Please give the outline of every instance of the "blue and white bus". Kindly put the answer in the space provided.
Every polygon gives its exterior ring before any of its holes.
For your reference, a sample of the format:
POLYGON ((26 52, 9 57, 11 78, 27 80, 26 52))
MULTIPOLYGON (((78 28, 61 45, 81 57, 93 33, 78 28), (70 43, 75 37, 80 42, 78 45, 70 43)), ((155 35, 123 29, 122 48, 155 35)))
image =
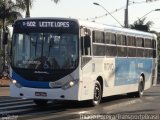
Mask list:
POLYGON ((80 101, 89 100, 93 106, 98 105, 103 97, 114 95, 127 93, 134 96, 140 97, 143 95, 143 91, 151 87, 152 83, 157 80, 157 40, 156 35, 150 33, 134 30, 123 28, 114 27, 93 22, 83 21, 67 18, 27 18, 18 20, 14 23, 11 56, 11 65, 10 74, 11 78, 10 87, 12 97, 26 98, 33 99, 36 104, 39 105, 45 104, 50 100, 71 100, 80 101))

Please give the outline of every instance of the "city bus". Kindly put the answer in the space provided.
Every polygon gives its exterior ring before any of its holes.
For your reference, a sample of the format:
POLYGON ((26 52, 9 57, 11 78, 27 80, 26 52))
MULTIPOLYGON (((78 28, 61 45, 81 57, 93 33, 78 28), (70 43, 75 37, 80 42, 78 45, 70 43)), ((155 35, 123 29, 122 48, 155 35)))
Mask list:
POLYGON ((11 60, 10 75, 11 79, 10 86, 10 92, 12 97, 33 99, 36 105, 46 105, 48 101, 55 100, 88 101, 90 105, 95 106, 99 104, 104 97, 121 94, 125 94, 136 97, 142 97, 144 91, 152 86, 154 81, 157 79, 157 38, 155 34, 120 27, 116 27, 92 22, 69 18, 40 18, 26 18, 15 21, 13 28, 13 35, 11 45, 11 60))

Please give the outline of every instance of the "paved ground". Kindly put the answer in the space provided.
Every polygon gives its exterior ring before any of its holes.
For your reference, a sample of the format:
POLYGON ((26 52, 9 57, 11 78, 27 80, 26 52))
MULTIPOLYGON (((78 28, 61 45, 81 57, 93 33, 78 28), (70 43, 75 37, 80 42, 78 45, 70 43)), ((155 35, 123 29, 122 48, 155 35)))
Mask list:
MULTIPOLYGON (((117 115, 122 116, 125 114, 134 115, 153 115, 157 118, 153 120, 160 120, 160 114, 159 116, 160 110, 160 85, 156 85, 158 86, 153 86, 149 89, 145 91, 144 96, 142 99, 136 98, 129 98, 128 99, 126 95, 119 95, 110 97, 106 97, 99 106, 93 107, 87 107, 87 103, 84 102, 80 103, 69 102, 67 103, 56 102, 50 103, 46 106, 37 107, 34 103, 33 100, 28 99, 24 99, 14 98, 9 97, 9 87, 0 87, 0 120, 3 120, 7 118, 13 119, 14 118, 20 120, 71 120, 69 119, 76 120, 83 119, 83 117, 87 117, 84 115, 91 115, 92 118, 94 114, 95 115, 99 116, 97 115, 103 114, 106 116, 117 115)), ((135 119, 138 120, 142 120, 140 119, 135 119)), ((115 119, 113 120, 117 120, 119 119, 115 119)), ((97 119, 98 120, 102 118, 97 119)), ((125 120, 127 119, 122 119, 125 120)))
POLYGON ((10 94, 9 87, 0 87, 0 96, 10 96, 10 94))

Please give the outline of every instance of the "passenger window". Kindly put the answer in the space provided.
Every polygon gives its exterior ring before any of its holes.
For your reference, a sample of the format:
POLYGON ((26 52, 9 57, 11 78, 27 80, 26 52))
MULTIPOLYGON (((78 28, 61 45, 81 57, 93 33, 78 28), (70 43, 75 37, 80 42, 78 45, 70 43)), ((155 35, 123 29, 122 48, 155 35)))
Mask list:
POLYGON ((116 39, 116 43, 117 45, 121 45, 122 34, 121 36, 121 34, 117 34, 116 39))
POLYGON ((126 36, 124 35, 122 35, 122 39, 121 44, 123 45, 127 45, 126 42, 126 36))
POLYGON ((105 42, 106 44, 110 44, 110 33, 105 33, 105 42))
POLYGON ((82 55, 91 55, 91 42, 90 31, 91 30, 87 29, 86 28, 84 36, 81 36, 81 51, 82 55))
POLYGON ((116 34, 112 33, 111 34, 111 44, 116 44, 116 34))

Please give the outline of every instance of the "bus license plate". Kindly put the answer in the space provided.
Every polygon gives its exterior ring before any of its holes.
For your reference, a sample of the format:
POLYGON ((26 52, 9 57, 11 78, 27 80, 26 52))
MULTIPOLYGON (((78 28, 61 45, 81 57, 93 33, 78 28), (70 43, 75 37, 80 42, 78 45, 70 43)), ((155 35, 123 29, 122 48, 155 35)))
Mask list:
POLYGON ((41 96, 46 97, 47 95, 47 93, 45 92, 35 92, 35 96, 41 96))

